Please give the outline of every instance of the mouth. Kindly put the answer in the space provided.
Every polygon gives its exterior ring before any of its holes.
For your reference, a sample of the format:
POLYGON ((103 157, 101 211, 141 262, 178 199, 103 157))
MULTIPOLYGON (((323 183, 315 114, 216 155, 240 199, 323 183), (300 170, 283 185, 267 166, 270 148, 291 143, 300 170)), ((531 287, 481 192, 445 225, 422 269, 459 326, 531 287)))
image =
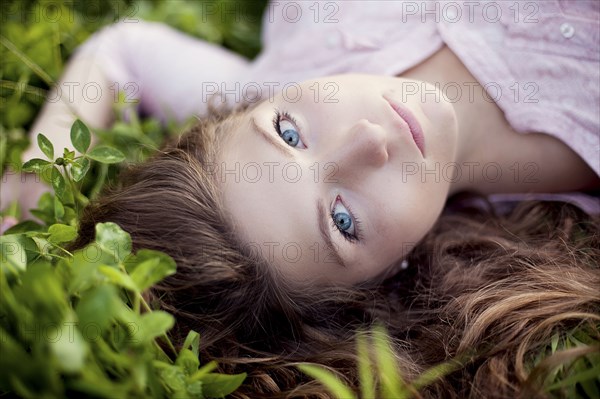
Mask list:
POLYGON ((384 99, 389 103, 392 108, 404 123, 406 124, 414 142, 419 150, 424 159, 425 157, 425 142, 423 130, 418 121, 414 115, 408 108, 401 104, 395 101, 391 98, 383 94, 384 99))

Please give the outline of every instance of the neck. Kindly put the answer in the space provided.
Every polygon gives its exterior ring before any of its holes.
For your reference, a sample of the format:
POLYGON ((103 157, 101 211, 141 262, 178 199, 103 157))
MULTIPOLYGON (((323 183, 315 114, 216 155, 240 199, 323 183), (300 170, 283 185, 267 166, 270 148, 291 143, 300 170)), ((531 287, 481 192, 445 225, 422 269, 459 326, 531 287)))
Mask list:
MULTIPOLYGON (((592 190, 600 188, 600 179, 586 163, 570 147, 560 140, 548 134, 535 132, 521 133, 515 131, 507 121, 502 111, 490 98, 484 97, 484 88, 478 84, 474 90, 482 93, 479 97, 475 96, 473 101, 462 100, 455 104, 459 128, 458 135, 456 161, 461 167, 461 176, 450 185, 449 195, 462 191, 474 191, 485 195, 497 193, 555 193, 559 192, 592 190)), ((462 82, 477 82, 474 78, 462 82)))

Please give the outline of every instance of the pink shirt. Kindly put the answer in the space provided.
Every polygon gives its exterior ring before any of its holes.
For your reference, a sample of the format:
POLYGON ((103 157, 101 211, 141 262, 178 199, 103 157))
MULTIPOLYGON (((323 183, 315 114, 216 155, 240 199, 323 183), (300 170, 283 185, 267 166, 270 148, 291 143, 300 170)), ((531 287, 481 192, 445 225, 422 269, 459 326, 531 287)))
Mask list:
MULTIPOLYGON (((170 116, 180 119, 206 112, 206 98, 217 91, 225 92, 232 101, 251 100, 257 90, 267 96, 305 80, 335 74, 354 72, 388 75, 398 75, 421 62, 439 50, 444 43, 455 53, 503 111, 509 123, 518 133, 542 132, 556 137, 566 143, 600 176, 600 2, 559 0, 527 1, 344 1, 277 1, 269 4, 263 18, 263 51, 254 61, 249 62, 216 46, 186 36, 160 24, 148 23, 122 23, 106 28, 94 36, 80 48, 79 53, 96 57, 110 78, 123 88, 129 83, 129 98, 139 98, 141 111, 163 118, 170 116)), ((589 212, 600 213, 600 201, 591 195, 560 195, 537 196, 542 199, 573 200, 589 212)), ((470 86, 441 87, 447 96, 469 95, 470 86)), ((499 201, 527 197, 499 195, 494 197, 499 201)))

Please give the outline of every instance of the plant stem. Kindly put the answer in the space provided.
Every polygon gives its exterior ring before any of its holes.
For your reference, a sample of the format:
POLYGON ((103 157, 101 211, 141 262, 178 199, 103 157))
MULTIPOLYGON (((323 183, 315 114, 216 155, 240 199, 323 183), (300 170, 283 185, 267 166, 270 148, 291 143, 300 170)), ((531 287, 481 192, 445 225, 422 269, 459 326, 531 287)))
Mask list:
POLYGON ((76 187, 70 174, 65 163, 62 166, 64 171, 65 177, 69 183, 70 189, 71 187, 71 192, 73 196, 73 200, 75 208, 76 214, 79 214, 78 198, 77 194, 79 191, 76 187))
MULTIPOLYGON (((177 351, 171 341, 167 335, 168 334, 164 334, 160 337, 163 338, 167 344, 167 345, 172 352, 175 357, 177 357, 177 351)), ((145 300, 141 294, 138 294, 139 298, 141 301, 142 307, 143 307, 145 311, 149 312, 153 311, 152 310, 145 300)))

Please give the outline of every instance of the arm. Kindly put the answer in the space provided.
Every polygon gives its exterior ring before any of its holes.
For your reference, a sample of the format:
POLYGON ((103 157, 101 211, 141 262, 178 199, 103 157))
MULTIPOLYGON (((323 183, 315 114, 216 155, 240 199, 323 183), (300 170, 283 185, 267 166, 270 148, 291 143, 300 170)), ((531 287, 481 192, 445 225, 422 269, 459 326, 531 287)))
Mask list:
MULTIPOLYGON (((71 124, 77 117, 93 128, 106 128, 112 123, 112 104, 117 89, 126 90, 128 99, 136 99, 143 110, 164 120, 168 117, 183 120, 195 114, 203 114, 207 105, 203 93, 203 84, 209 81, 212 85, 233 87, 236 78, 245 72, 249 65, 247 60, 222 48, 185 35, 161 24, 140 22, 132 24, 121 23, 107 27, 92 36, 77 52, 69 63, 61 79, 58 90, 53 90, 30 131, 31 145, 23 155, 23 162, 33 158, 45 158, 37 145, 36 135, 41 132, 52 141, 57 153, 65 147, 71 148, 69 133, 71 124), (85 84, 91 87, 87 90, 82 90, 85 84)), ((11 202, 18 199, 24 212, 23 218, 30 218, 29 208, 34 208, 41 193, 52 190, 30 174, 19 175, 9 171, 2 178, 1 207, 5 208, 11 202)))
MULTIPOLYGON (((30 134, 31 146, 22 154, 23 163, 33 158, 47 159, 38 146, 36 138, 38 133, 42 133, 48 137, 54 145, 55 155, 62 153, 63 147, 72 148, 69 134, 72 123, 78 118, 82 120, 92 128, 103 128, 108 126, 112 119, 111 107, 113 98, 108 94, 109 81, 101 69, 94 65, 93 60, 87 57, 74 57, 68 64, 59 84, 53 88, 48 98, 52 100, 46 102, 31 129, 30 134), (100 87, 101 93, 93 103, 81 89, 86 83, 92 83, 96 87, 100 87)), ((39 179, 34 173, 19 173, 9 169, 2 178, 2 188, 0 195, 3 209, 12 202, 18 200, 22 210, 22 218, 33 218, 29 210, 36 207, 40 195, 52 189, 39 179)))
POLYGON ((53 142, 56 152, 61 152, 64 147, 71 148, 69 133, 72 123, 78 118, 85 122, 91 128, 105 128, 109 126, 113 117, 111 109, 113 100, 109 90, 110 83, 104 72, 94 62, 92 58, 81 56, 76 56, 69 62, 58 86, 52 89, 49 99, 45 104, 32 127, 30 132, 32 145, 23 154, 23 161, 35 158, 46 158, 37 145, 36 137, 38 133, 43 133, 53 142), (86 85, 91 88, 86 91, 81 89, 86 85), (99 94, 94 93, 98 87, 99 94))

